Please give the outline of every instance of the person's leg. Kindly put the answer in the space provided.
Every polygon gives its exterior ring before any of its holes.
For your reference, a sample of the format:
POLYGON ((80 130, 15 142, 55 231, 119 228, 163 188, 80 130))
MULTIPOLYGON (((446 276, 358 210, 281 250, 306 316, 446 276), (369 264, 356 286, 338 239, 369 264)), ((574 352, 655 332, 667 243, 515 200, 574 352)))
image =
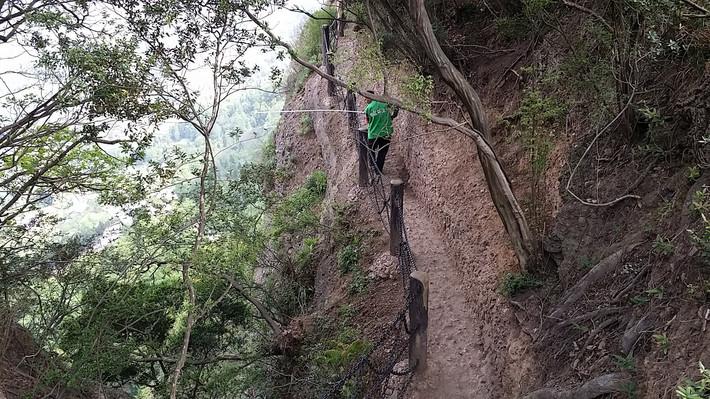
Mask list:
POLYGON ((370 167, 374 173, 377 173, 377 156, 378 152, 377 151, 378 139, 368 139, 368 145, 367 156, 370 167))
POLYGON ((390 144, 390 140, 386 138, 378 138, 379 141, 377 157, 377 166, 381 175, 383 173, 386 156, 388 152, 390 144))

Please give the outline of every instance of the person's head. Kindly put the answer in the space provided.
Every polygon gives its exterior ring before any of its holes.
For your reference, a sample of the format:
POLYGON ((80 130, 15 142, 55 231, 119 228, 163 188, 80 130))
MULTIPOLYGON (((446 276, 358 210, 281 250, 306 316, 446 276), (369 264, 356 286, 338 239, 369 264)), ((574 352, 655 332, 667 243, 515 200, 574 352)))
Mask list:
MULTIPOLYGON (((370 90, 366 90, 366 93, 374 95, 377 94, 374 91, 370 90)), ((367 104, 368 104, 373 101, 375 101, 369 98, 366 98, 366 100, 367 104)))

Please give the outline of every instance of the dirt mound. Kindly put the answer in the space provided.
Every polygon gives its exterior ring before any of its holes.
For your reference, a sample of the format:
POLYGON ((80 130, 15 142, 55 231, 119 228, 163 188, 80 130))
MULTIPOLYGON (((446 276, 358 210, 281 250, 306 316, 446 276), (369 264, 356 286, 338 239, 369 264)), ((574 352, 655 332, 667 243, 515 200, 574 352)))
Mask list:
POLYGON ((83 390, 71 389, 62 384, 56 384, 48 387, 42 380, 50 371, 60 369, 55 361, 36 345, 30 332, 22 326, 13 322, 11 318, 0 316, 0 370, 0 399, 43 398, 82 399, 126 399, 131 396, 119 389, 114 389, 98 385, 88 386, 83 390))
POLYGON ((26 392, 30 392, 36 385, 38 373, 46 367, 44 356, 36 346, 29 331, 14 323, 3 323, 2 329, 3 333, 0 340, 0 348, 2 352, 0 359, 0 396, 3 391, 6 398, 17 398, 26 392))

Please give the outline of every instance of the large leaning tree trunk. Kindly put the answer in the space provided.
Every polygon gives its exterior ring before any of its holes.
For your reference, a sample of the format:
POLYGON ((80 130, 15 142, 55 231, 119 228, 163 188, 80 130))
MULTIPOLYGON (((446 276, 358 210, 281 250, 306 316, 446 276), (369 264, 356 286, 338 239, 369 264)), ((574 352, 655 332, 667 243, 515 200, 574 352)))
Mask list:
MULTIPOLYGON (((521 208, 512 191, 510 183, 493 151, 483 151, 479 144, 478 153, 493 202, 509 235, 520 264, 521 268, 527 269, 536 257, 537 251, 530 234, 529 228, 521 208)), ((444 52, 435 37, 430 19, 426 10, 424 0, 409 0, 409 9, 418 29, 421 43, 427 55, 434 64, 445 81, 455 92, 465 107, 470 117, 473 129, 481 134, 490 147, 490 131, 479 96, 457 68, 453 65, 444 52)))

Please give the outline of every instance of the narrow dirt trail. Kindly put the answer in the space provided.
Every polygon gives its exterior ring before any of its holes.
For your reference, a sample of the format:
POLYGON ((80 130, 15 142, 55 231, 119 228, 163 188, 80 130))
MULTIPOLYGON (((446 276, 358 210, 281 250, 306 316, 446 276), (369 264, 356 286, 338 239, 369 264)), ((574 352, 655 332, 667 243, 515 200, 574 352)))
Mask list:
POLYGON ((477 332, 478 328, 470 308, 466 303, 466 294, 454 262, 449 256, 445 242, 426 214, 423 205, 414 198, 410 190, 405 195, 405 218, 409 243, 414 253, 418 269, 428 273, 430 279, 428 349, 428 367, 425 373, 416 377, 412 397, 416 399, 434 399, 487 398, 492 397, 481 370, 485 362, 477 332))

